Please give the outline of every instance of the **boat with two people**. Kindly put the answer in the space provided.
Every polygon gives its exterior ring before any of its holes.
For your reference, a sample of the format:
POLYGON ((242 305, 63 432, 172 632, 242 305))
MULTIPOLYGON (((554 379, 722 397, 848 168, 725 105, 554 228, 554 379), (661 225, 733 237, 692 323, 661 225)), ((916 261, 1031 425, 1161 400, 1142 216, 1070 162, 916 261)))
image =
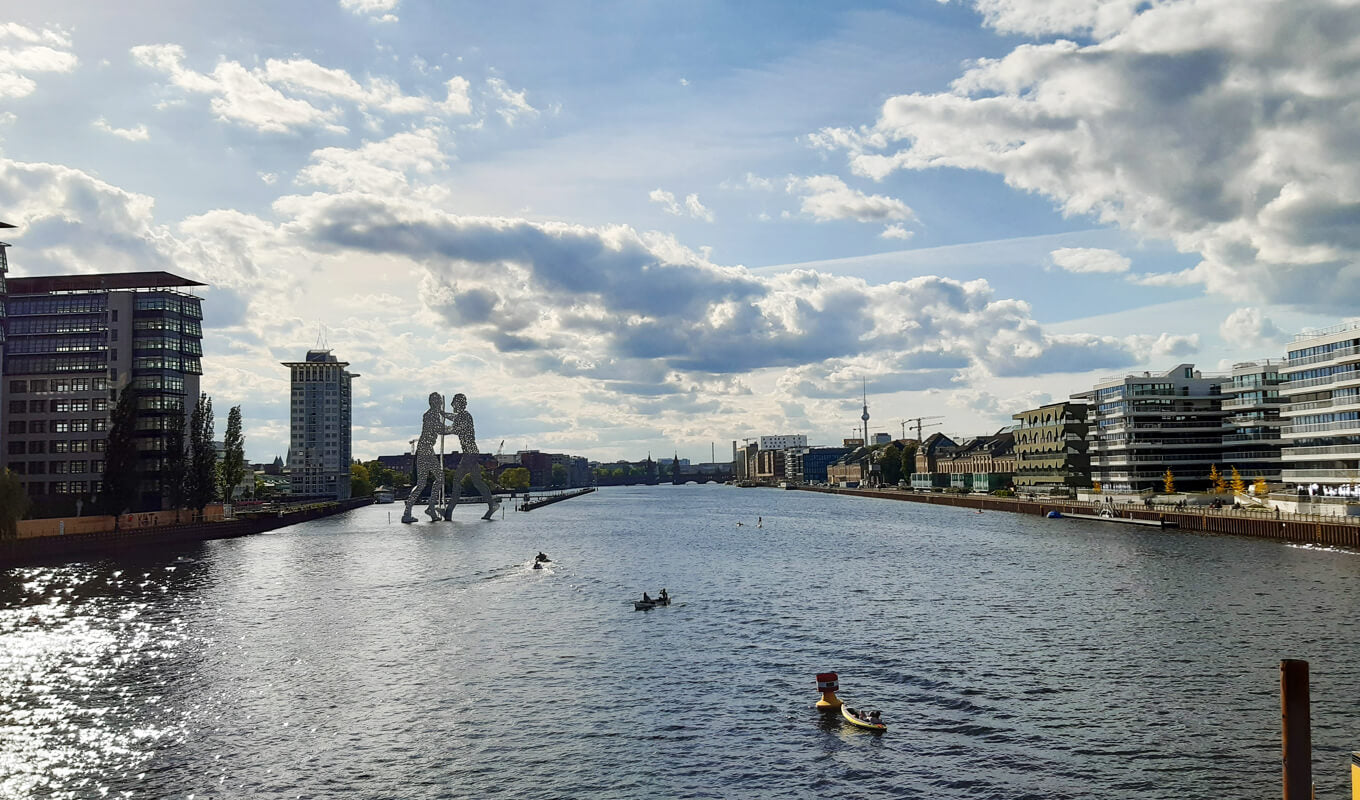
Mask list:
POLYGON ((645 591, 641 601, 634 601, 634 606, 635 610, 649 610, 656 607, 670 605, 672 599, 664 587, 656 598, 651 597, 645 591))

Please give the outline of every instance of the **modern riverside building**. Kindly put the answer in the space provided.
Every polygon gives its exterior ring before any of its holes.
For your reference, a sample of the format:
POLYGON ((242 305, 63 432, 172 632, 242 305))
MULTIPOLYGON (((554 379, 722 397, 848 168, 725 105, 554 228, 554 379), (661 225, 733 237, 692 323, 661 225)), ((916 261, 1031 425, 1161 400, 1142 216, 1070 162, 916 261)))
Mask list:
POLYGON ((1278 483, 1281 478, 1281 408, 1284 402, 1278 389, 1283 380, 1279 372, 1283 364, 1278 358, 1234 364, 1230 378, 1221 384, 1222 408, 1226 412, 1221 469, 1227 478, 1234 467, 1247 483, 1261 477, 1268 483, 1278 483))
POLYGON ((807 447, 807 439, 806 435, 773 435, 759 437, 759 450, 763 451, 768 450, 785 450, 792 447, 807 447))
POLYGON ((1285 381, 1277 388, 1286 401, 1280 413, 1284 419, 1281 480, 1302 492, 1316 496, 1353 496, 1360 481, 1360 319, 1353 319, 1325 329, 1305 331, 1294 337, 1279 373, 1285 381))
POLYGON ((179 428, 173 418, 190 413, 199 393, 201 369, 201 299, 182 290, 204 284, 164 272, 144 272, 9 278, 0 402, 6 413, 0 433, 0 449, 8 467, 20 475, 37 514, 72 513, 78 500, 88 502, 99 492, 110 416, 120 390, 130 383, 137 391, 137 445, 140 455, 139 510, 159 510, 165 506, 161 481, 171 449, 183 444, 166 432, 179 428))
POLYGON ((347 372, 348 362, 339 362, 330 350, 309 350, 302 362, 284 362, 291 372, 291 436, 288 462, 291 494, 305 496, 324 496, 337 499, 347 499, 351 496, 350 481, 352 404, 351 381, 360 375, 347 372))
POLYGON ((786 477, 791 481, 798 483, 826 483, 828 479, 828 466, 847 453, 847 449, 842 447, 800 447, 787 449, 786 477))
POLYGON ((1224 429, 1221 388, 1224 376, 1205 376, 1191 364, 1181 364, 1163 373, 1145 373, 1104 379, 1088 391, 1072 395, 1073 400, 1084 400, 1089 406, 1088 446, 1092 479, 1109 492, 1162 491, 1165 473, 1170 469, 1177 490, 1208 488, 1210 471, 1221 462, 1224 429))
POLYGON ((1087 446, 1087 405, 1064 400, 1014 414, 1016 472, 1014 481, 1018 490, 1043 493, 1074 493, 1077 489, 1091 487, 1090 462, 1087 446))

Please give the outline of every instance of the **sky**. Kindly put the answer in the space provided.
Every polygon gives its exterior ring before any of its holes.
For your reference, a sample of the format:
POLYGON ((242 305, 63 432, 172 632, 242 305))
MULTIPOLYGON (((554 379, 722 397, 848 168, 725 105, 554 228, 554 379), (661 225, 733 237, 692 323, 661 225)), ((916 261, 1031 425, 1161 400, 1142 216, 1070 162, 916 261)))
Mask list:
POLYGON ((996 431, 1017 412, 1088 388, 1101 377, 1194 363, 1208 373, 1283 354, 1295 333, 1347 319, 1360 299, 1360 0, 903 0, 899 2, 419 2, 412 0, 25 3, 3 0, 0 27, 0 206, 13 276, 163 269, 204 282, 204 387, 219 412, 242 406, 248 458, 264 462, 288 450, 288 362, 322 345, 362 376, 355 381, 354 456, 366 459, 405 451, 431 391, 467 394, 482 451, 533 449, 599 458, 729 458, 733 439, 804 432, 813 444, 836 444, 857 429, 865 391, 873 430, 901 436, 910 417, 938 417, 936 428, 957 437, 996 431))

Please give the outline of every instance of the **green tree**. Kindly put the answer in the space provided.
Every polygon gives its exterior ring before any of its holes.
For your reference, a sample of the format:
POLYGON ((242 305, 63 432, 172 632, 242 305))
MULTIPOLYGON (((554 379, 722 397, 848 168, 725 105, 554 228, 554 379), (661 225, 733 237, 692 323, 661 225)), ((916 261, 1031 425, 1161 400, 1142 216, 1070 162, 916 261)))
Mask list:
POLYGON ((881 478, 884 485, 894 486, 901 480, 902 472, 902 462, 901 455, 895 446, 885 446, 882 451, 880 457, 881 478))
POLYGON ((908 477, 912 474, 916 472, 916 454, 918 450, 918 444, 914 442, 904 445, 900 456, 901 464, 901 474, 908 477))
POLYGON ((216 454, 213 446, 214 422, 211 398, 205 393, 201 393, 190 420, 189 433, 188 468, 186 479, 186 493, 189 506, 201 511, 216 498, 216 454))
POLYGON ((554 464, 551 470, 551 482, 553 487, 565 486, 567 482, 567 469, 562 464, 554 464))
POLYGON ((0 539, 17 539, 17 523, 28 511, 30 501, 22 486, 19 476, 7 469, 0 470, 0 539))
POLYGON ((1170 468, 1168 467, 1165 472, 1163 479, 1164 492, 1167 494, 1175 494, 1175 487, 1174 476, 1170 468))
POLYGON ((1234 493, 1246 493, 1246 485, 1236 466, 1231 467, 1231 478, 1230 485, 1234 493))
POLYGON ((350 465, 351 481, 351 497, 367 497, 373 494, 374 486, 371 481, 369 471, 363 464, 356 462, 350 465))
POLYGON ((225 502, 230 503, 237 487, 244 480, 245 470, 244 442, 242 432, 241 407, 237 405, 230 408, 224 442, 224 454, 221 467, 221 496, 225 502))
POLYGON ((165 463, 165 468, 160 475, 162 498, 172 508, 178 509, 187 506, 188 444, 186 422, 187 416, 182 406, 166 420, 165 440, 168 454, 165 463))
POLYGON ((138 501, 139 469, 139 455, 136 445, 135 433, 137 412, 136 390, 129 384, 121 390, 117 403, 111 415, 98 505, 105 514, 119 515, 135 507, 138 501))
POLYGON ((500 480, 501 486, 508 489, 517 490, 523 490, 528 488, 530 483, 530 473, 528 469, 523 467, 513 467, 505 470, 501 473, 500 480))

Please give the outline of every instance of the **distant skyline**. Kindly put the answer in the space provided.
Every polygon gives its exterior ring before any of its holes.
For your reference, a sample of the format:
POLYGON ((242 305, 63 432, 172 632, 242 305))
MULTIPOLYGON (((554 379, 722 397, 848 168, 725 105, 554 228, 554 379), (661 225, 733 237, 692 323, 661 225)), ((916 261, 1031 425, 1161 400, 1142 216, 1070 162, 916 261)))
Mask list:
POLYGON ((355 373, 354 456, 365 459, 406 450, 430 391, 467 393, 484 450, 533 448, 609 460, 678 454, 697 463, 746 436, 805 432, 812 443, 837 443, 859 424, 861 380, 867 382, 871 430, 898 435, 902 418, 941 414, 948 434, 984 434, 1010 422, 1010 413, 1088 388, 1101 376, 1191 363, 1222 372, 1235 361, 1281 357, 1291 334, 1352 316, 1360 299, 1360 147, 1352 110, 1360 100, 1360 3, 1323 0, 1142 2, 1138 0, 978 0, 804 4, 757 2, 496 4, 363 0, 198 5, 153 1, 118 4, 60 2, 12 6, 0 28, 0 206, 13 276, 163 269, 205 282, 203 387, 219 409, 242 405, 248 458, 268 462, 288 449, 288 372, 283 366, 324 341, 355 373))

